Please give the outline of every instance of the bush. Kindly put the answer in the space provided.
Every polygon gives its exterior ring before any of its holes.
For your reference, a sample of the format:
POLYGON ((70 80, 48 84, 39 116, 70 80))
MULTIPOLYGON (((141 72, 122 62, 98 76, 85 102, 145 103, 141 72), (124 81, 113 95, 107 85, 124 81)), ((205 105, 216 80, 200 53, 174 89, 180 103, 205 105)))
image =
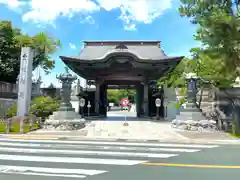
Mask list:
MULTIPOLYGON (((33 102, 30 107, 29 114, 32 114, 38 117, 46 118, 47 117, 53 113, 53 112, 58 110, 59 106, 59 105, 58 101, 57 101, 52 98, 48 96, 41 96, 33 99, 33 102)), ((8 110, 6 117, 9 118, 15 116, 16 116, 17 112, 17 104, 13 104, 8 110)))
POLYGON ((179 101, 177 101, 175 105, 177 109, 181 108, 182 104, 186 103, 185 102, 185 98, 180 98, 179 101))
POLYGON ((16 116, 17 112, 17 104, 13 104, 8 110, 6 114, 6 117, 9 118, 15 116, 16 116))
POLYGON ((58 101, 55 100, 49 96, 42 96, 35 98, 33 101, 33 103, 30 108, 30 114, 32 114, 38 117, 46 118, 53 113, 53 112, 58 110, 59 106, 60 105, 58 101))

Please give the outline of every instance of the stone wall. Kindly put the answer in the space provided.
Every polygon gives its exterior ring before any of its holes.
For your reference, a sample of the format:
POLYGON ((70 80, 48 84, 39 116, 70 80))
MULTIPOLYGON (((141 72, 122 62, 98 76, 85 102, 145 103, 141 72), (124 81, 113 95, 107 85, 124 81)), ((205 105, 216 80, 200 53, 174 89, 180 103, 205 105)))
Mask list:
MULTIPOLYGON (((10 106, 11 108, 11 105, 17 102, 17 93, 18 89, 17 88, 17 84, 7 83, 9 82, 4 82, 0 81, 0 118, 3 118, 7 111, 10 106)), ((34 83, 32 85, 32 97, 35 97, 41 95, 40 88, 40 84, 34 83)))
POLYGON ((17 85, 15 84, 13 84, 5 82, 0 81, 0 118, 3 118, 5 115, 9 107, 11 107, 12 104, 16 103, 17 99, 17 85))
POLYGON ((221 111, 223 111, 226 116, 231 116, 232 110, 232 100, 237 99, 235 98, 240 98, 240 88, 238 87, 231 88, 225 89, 219 89, 215 88, 213 91, 213 89, 204 87, 204 88, 199 89, 197 95, 197 103, 202 111, 208 110, 208 108, 213 106, 213 103, 215 103, 221 111))
POLYGON ((0 98, 0 119, 4 117, 7 112, 8 108, 10 107, 17 102, 17 99, 5 98, 0 98))
POLYGON ((233 88, 223 89, 219 89, 216 91, 216 95, 215 100, 216 101, 219 108, 228 118, 231 118, 233 111, 233 102, 239 99, 240 99, 240 87, 235 87, 233 88))

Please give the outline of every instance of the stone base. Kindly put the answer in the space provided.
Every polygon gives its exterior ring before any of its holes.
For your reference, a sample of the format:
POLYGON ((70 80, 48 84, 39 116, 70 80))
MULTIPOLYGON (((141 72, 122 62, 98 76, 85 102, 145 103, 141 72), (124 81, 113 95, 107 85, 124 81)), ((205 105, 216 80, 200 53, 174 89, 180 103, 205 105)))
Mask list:
POLYGON ((207 120, 207 119, 200 110, 200 109, 196 107, 194 103, 187 103, 186 108, 185 108, 181 111, 179 115, 177 115, 175 120, 172 121, 172 127, 175 128, 183 130, 194 131, 198 131, 203 132, 203 131, 207 132, 212 131, 216 131, 217 129, 216 121, 211 120, 207 120))
POLYGON ((182 130, 193 131, 203 132, 216 131, 217 129, 216 121, 210 120, 179 120, 176 119, 172 121, 172 125, 170 125, 174 128, 182 130))
POLYGON ((49 130, 60 130, 62 131, 67 130, 65 131, 73 130, 77 130, 81 129, 85 127, 86 120, 79 115, 73 110, 72 111, 70 107, 68 110, 68 111, 61 110, 54 112, 53 113, 44 123, 44 129, 49 130))
POLYGON ((47 130, 52 130, 50 131, 54 130, 58 131, 58 130, 62 131, 77 130, 81 129, 85 127, 85 123, 86 121, 85 119, 81 119, 65 120, 51 120, 49 119, 45 121, 44 125, 44 129, 47 130))

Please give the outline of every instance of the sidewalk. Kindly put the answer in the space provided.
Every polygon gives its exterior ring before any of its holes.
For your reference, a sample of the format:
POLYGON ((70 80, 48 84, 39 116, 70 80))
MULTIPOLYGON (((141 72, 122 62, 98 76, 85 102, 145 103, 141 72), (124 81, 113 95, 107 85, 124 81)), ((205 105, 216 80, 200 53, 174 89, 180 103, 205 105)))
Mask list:
POLYGON ((41 141, 58 140, 63 141, 67 140, 72 141, 106 141, 135 142, 139 142, 158 143, 175 143, 194 144, 209 144, 236 145, 240 145, 240 141, 239 139, 231 140, 216 140, 196 139, 181 139, 183 140, 175 139, 151 139, 147 138, 143 139, 137 138, 120 138, 94 137, 78 137, 74 136, 58 135, 45 135, 41 134, 37 135, 26 134, 22 135, 4 135, 0 136, 0 140, 2 138, 6 138, 14 140, 14 139, 19 140, 37 140, 41 141))
POLYGON ((80 137, 97 138, 99 137, 104 138, 131 139, 173 139, 171 138, 180 139, 186 139, 185 137, 176 132, 170 127, 170 123, 168 122, 162 122, 140 121, 129 121, 127 122, 127 126, 124 125, 124 121, 92 121, 84 128, 78 131, 67 131, 69 132, 64 131, 60 132, 52 131, 40 130, 30 133, 33 134, 45 134, 67 135, 80 137))
POLYGON ((231 143, 240 143, 240 140, 227 135, 226 133, 216 132, 206 133, 179 131, 174 129, 170 127, 170 122, 161 122, 139 121, 131 121, 127 122, 129 126, 124 126, 124 121, 92 121, 83 129, 76 131, 53 131, 39 130, 28 134, 20 135, 4 135, 2 136, 17 139, 32 139, 53 140, 57 139, 68 140, 111 140, 134 141, 142 141, 171 142, 194 143, 218 143, 222 144, 231 143))

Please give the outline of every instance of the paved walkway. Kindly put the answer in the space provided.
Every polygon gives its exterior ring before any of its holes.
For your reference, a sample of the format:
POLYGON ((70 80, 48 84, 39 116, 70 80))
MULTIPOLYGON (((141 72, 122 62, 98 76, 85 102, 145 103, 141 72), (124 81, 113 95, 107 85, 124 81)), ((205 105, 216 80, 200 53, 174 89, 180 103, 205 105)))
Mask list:
POLYGON ((124 138, 131 139, 173 139, 171 138, 180 139, 184 139, 184 137, 180 135, 180 134, 176 132, 170 127, 170 123, 163 123, 165 122, 160 123, 147 121, 131 121, 127 122, 121 121, 93 121, 89 123, 88 123, 86 127, 78 131, 73 131, 69 132, 63 131, 54 131, 40 130, 30 133, 33 134, 39 134, 64 135, 80 137, 81 135, 82 137, 95 138, 99 137, 106 138, 116 138, 120 139, 124 138), (127 125, 124 124, 127 123, 127 125))
POLYGON ((205 132, 193 132, 183 131, 177 130, 171 127, 171 122, 163 121, 156 121, 148 119, 137 119, 135 113, 118 111, 113 111, 108 113, 108 118, 90 121, 87 123, 86 127, 80 130, 76 131, 51 131, 42 129, 25 135, 20 136, 29 136, 42 139, 47 138, 51 138, 56 139, 56 138, 79 139, 114 139, 137 140, 152 140, 163 141, 176 142, 183 141, 187 142, 200 141, 206 142, 213 141, 220 141, 225 142, 232 141, 237 142, 234 138, 225 133, 219 132, 213 132, 209 133, 205 132))

